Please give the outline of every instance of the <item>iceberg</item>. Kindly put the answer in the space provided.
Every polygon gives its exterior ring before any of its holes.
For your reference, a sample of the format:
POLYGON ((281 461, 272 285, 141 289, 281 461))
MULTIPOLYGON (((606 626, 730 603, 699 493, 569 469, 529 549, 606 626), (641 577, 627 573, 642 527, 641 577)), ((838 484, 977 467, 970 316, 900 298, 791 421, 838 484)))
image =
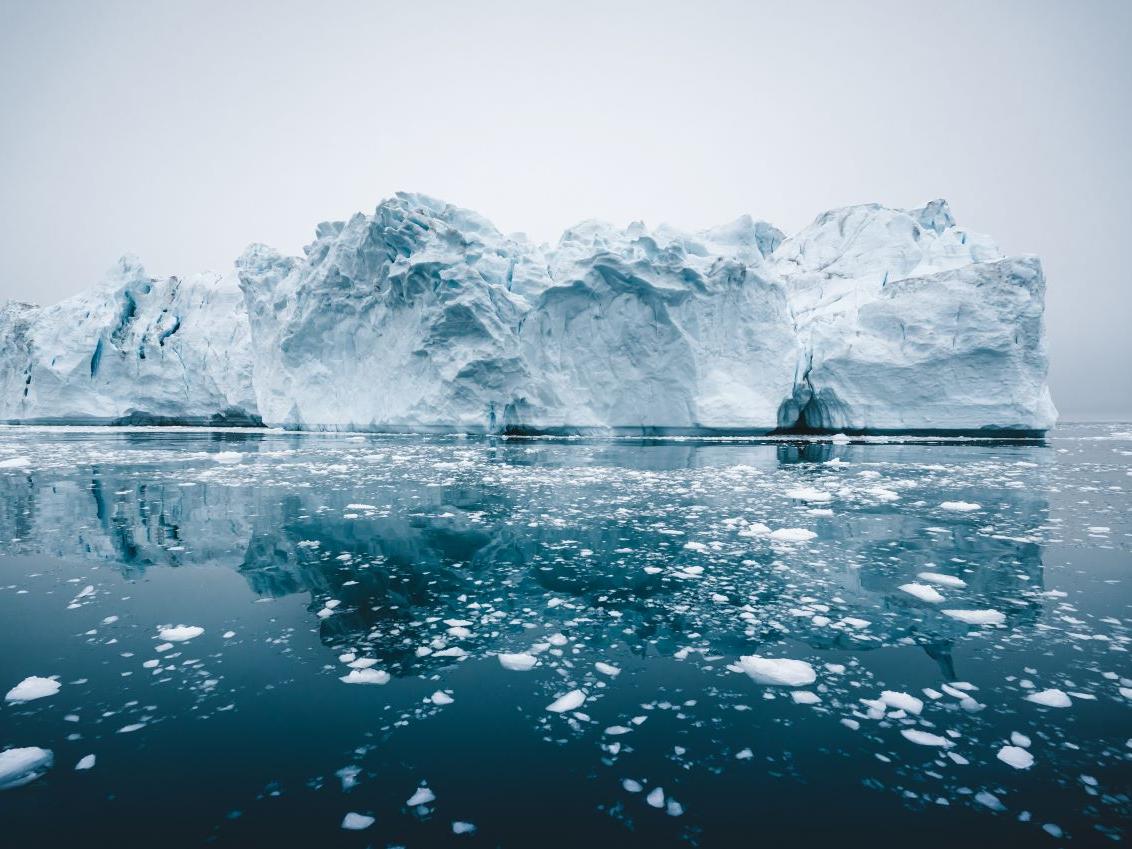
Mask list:
POLYGON ((49 308, 11 302, 0 305, 0 420, 28 423, 264 424, 291 429, 535 434, 904 433, 1042 434, 1057 420, 1046 382, 1044 277, 1037 257, 1005 257, 990 239, 957 226, 944 200, 908 211, 869 204, 829 211, 793 237, 750 217, 698 232, 588 221, 568 229, 554 246, 503 233, 475 212, 418 194, 398 193, 369 214, 321 224, 300 258, 253 244, 237 259, 233 272, 159 280, 148 277, 136 259, 124 257, 101 285, 49 308))

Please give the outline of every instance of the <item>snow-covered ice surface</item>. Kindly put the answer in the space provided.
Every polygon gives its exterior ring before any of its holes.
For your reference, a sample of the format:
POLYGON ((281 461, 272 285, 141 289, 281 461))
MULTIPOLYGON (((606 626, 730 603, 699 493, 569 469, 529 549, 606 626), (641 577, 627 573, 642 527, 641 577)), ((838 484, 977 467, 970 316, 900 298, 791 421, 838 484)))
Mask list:
MULTIPOLYGON (((865 204, 828 211, 792 237, 748 216, 699 232, 585 221, 565 231, 554 246, 502 234, 479 214, 423 195, 399 192, 368 214, 319 225, 301 257, 287 257, 264 245, 251 244, 226 273, 154 279, 128 255, 95 287, 52 307, 0 301, 0 420, 54 422, 266 423, 296 429, 500 433, 762 433, 778 431, 1044 433, 1057 419, 1046 384, 1043 271, 1036 256, 1005 256, 990 239, 959 227, 942 199, 908 210, 865 204)), ((798 499, 823 504, 828 493, 802 487, 798 499)))
POLYGON ((1130 426, 1064 426, 1045 442, 918 439, 509 439, 144 429, 3 429, 0 442, 0 689, 56 690, 50 697, 0 702, 0 779, 4 839, 13 845, 316 846, 571 845, 727 846, 837 843, 851 847, 914 838, 919 845, 1057 845, 1106 845, 1129 838, 1132 713, 1130 426))

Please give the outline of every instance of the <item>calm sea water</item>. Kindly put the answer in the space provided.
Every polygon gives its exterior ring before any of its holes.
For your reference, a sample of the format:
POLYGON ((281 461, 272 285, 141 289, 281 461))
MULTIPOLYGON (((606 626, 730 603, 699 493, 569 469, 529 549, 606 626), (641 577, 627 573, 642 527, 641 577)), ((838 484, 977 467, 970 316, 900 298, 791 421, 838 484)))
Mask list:
POLYGON ((694 846, 869 845, 914 838, 917 845, 1104 845, 1128 839, 1132 788, 1131 425, 1064 426, 1045 442, 897 442, 501 440, 225 432, 4 429, 0 434, 0 693, 35 675, 61 683, 56 695, 0 704, 0 746, 51 749, 53 765, 27 785, 0 791, 0 844, 7 846, 694 846), (755 657, 804 661, 813 672, 784 685, 757 680, 755 657))

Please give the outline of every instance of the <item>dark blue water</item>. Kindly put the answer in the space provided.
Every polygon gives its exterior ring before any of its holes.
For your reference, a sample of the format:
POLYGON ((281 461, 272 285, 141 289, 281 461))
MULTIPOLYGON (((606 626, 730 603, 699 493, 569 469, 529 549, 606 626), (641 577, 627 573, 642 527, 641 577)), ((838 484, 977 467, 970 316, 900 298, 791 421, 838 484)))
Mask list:
POLYGON ((0 693, 35 675, 61 683, 56 695, 0 704, 0 746, 50 749, 53 765, 26 785, 0 791, 0 846, 671 846, 886 845, 1108 845, 1128 838, 1132 785, 1132 593, 1129 588, 1132 427, 1065 426, 1046 442, 536 441, 222 432, 4 429, 0 447, 0 693), (760 683, 744 670, 748 656, 806 661, 815 680, 790 686, 760 683), (529 671, 504 669, 499 653, 529 654, 529 671), (1026 697, 1057 689, 1069 707, 1049 707, 1026 697), (573 690, 585 701, 560 713, 545 708, 573 690), (173 625, 204 629, 180 642, 159 634, 173 625), (773 530, 808 529, 813 539, 781 542, 773 530), (357 832, 341 826, 351 811, 374 821, 357 832))

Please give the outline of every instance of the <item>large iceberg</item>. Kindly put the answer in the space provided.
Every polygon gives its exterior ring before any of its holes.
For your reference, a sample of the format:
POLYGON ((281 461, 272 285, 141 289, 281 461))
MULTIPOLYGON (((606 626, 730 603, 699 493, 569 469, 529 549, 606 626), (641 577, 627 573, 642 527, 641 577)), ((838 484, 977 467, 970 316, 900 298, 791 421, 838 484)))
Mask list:
POLYGON ((295 428, 534 433, 704 433, 793 431, 1042 433, 1057 419, 1048 392, 1043 316, 1044 276, 1035 257, 1005 257, 989 239, 959 228, 942 200, 908 211, 867 204, 828 212, 792 238, 750 216, 704 232, 585 222, 565 232, 556 246, 536 245, 520 235, 506 236, 478 214, 418 194, 397 194, 370 214, 320 225, 301 258, 253 244, 237 261, 234 274, 151 281, 134 260, 125 259, 102 286, 50 308, 9 303, 0 307, 0 404, 8 421, 123 421, 255 423, 295 428))

